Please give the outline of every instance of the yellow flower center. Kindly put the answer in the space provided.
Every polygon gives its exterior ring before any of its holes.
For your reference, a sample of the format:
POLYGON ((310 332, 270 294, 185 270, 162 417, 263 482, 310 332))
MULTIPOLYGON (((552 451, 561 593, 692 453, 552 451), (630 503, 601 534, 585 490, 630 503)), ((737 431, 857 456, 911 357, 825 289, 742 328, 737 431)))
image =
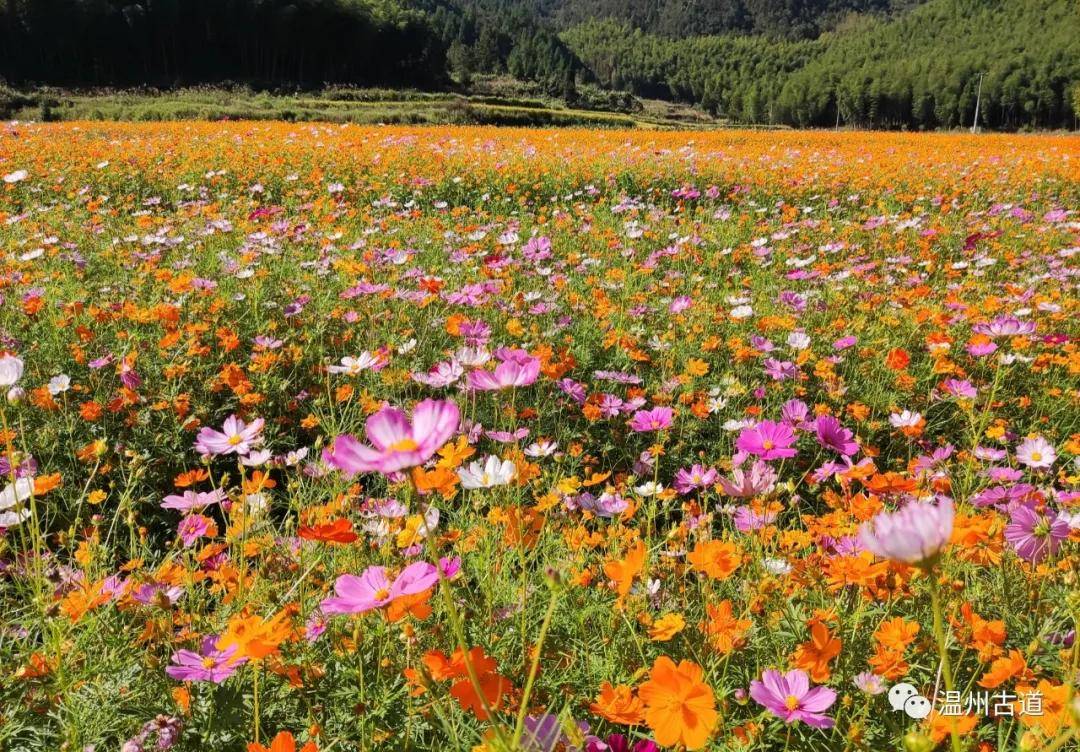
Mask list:
POLYGON ((375 600, 385 600, 389 598, 390 592, 388 588, 383 588, 376 591, 375 596, 375 600))
POLYGON ((412 451, 418 449, 418 444, 411 438, 405 438, 391 445, 388 450, 392 452, 399 452, 412 451))
POLYGON ((1038 462, 1042 460, 1042 456, 1041 452, 1031 452, 1031 458, 1033 462, 1038 462))
POLYGON ((202 664, 204 668, 209 669, 214 667, 216 661, 211 657, 207 656, 202 659, 202 664))
POLYGON ((773 441, 767 439, 764 440, 762 445, 765 450, 769 450, 773 449, 775 445, 773 441))
POLYGON ((240 444, 243 440, 241 436, 237 434, 229 437, 228 442, 231 446, 236 446, 240 444))
POLYGON ((796 696, 792 695, 788 695, 785 701, 785 705, 787 709, 793 711, 797 709, 799 704, 799 700, 796 696))

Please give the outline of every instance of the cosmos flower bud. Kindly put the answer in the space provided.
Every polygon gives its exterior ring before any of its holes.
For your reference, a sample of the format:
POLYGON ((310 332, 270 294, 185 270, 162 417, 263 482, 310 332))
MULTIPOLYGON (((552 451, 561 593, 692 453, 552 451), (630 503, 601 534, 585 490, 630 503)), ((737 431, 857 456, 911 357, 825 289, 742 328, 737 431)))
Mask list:
POLYGON ((906 752, 932 752, 936 744, 930 737, 920 732, 910 732, 903 737, 903 747, 906 752))

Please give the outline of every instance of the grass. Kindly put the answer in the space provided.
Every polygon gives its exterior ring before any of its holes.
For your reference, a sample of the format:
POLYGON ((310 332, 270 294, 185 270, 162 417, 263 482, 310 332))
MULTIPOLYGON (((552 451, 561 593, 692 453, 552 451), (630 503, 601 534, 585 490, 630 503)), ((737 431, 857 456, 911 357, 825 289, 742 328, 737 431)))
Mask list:
MULTIPOLYGON (((242 89, 196 88, 168 92, 146 91, 98 91, 84 92, 43 89, 26 91, 0 90, 0 116, 5 119, 59 121, 95 120, 100 121, 270 120, 370 124, 443 124, 533 127, 668 128, 688 122, 683 116, 690 108, 650 107, 634 114, 568 107, 554 99, 520 95, 512 88, 510 94, 488 93, 468 94, 332 87, 312 94, 271 94, 242 89)), ((699 127, 711 121, 700 113, 691 120, 699 127)), ((500 85, 479 91, 501 91, 500 85)))

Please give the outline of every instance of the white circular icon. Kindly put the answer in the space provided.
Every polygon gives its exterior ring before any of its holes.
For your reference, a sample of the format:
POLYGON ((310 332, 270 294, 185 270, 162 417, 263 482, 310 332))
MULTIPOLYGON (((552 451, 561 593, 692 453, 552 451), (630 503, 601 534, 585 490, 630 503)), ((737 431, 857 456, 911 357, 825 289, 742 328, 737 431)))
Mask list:
POLYGON ((929 716, 932 708, 931 702, 926 698, 920 695, 915 695, 908 698, 904 704, 903 709, 906 714, 912 719, 921 720, 929 716))
POLYGON ((888 695, 888 700, 893 710, 896 711, 903 710, 906 702, 909 698, 918 695, 918 691, 913 685, 906 683, 899 683, 890 688, 888 695))

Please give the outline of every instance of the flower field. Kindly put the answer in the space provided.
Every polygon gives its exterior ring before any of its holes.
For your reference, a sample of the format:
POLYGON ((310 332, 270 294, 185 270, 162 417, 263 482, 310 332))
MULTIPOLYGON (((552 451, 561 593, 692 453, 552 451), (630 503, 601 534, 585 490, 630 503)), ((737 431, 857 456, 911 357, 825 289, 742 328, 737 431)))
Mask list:
POLYGON ((1080 137, 767 132, 635 133, 232 123, 11 125, 0 126, 0 431, 0 749, 78 752, 439 750, 637 752, 660 750, 1061 750, 1077 748, 1080 597, 1080 137))

